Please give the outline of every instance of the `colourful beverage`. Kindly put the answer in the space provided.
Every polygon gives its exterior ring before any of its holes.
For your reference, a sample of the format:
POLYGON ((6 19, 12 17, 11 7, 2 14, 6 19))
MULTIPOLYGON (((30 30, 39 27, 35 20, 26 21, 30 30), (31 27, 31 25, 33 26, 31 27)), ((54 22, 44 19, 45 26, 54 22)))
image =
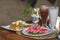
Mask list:
POLYGON ((42 7, 41 5, 40 12, 42 23, 42 25, 47 25, 47 21, 48 15, 48 6, 44 5, 42 7))

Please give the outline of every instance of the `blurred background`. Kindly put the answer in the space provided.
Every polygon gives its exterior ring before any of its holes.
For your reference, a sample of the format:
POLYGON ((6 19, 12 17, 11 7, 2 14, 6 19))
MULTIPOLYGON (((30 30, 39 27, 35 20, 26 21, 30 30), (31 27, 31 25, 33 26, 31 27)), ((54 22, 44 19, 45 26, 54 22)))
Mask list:
MULTIPOLYGON (((18 16, 20 16, 21 15, 22 16, 23 14, 22 14, 22 10, 24 7, 27 6, 30 1, 27 0, 0 0, 0 27, 1 25, 7 25, 7 24, 10 24, 11 22, 16 21, 18 20, 18 16), (28 1, 28 2, 27 1, 28 1)), ((34 7, 37 8, 38 7, 39 9, 40 5, 44 4, 44 5, 48 5, 51 6, 51 3, 48 0, 35 0, 34 4, 32 3, 32 7, 34 7)), ((56 0, 56 2, 55 2, 55 6, 59 6, 60 7, 60 0, 56 0)), ((25 19, 24 18, 21 18, 22 20, 28 20, 28 19, 31 19, 29 17, 25 19)), ((60 12, 59 12, 59 16, 60 16, 60 12)), ((59 10, 60 11, 60 10, 59 10)))

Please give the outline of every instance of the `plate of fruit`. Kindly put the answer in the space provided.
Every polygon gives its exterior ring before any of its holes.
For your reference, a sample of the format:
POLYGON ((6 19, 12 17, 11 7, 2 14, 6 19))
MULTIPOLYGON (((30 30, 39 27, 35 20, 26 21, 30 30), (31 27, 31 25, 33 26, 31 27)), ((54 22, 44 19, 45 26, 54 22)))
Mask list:
POLYGON ((52 33, 52 30, 48 28, 46 28, 42 26, 31 26, 27 28, 25 28, 22 30, 22 34, 29 36, 42 36, 52 33))
POLYGON ((9 25, 4 26, 0 26, 5 29, 15 31, 19 31, 23 30, 26 26, 31 25, 25 22, 26 21, 19 20, 17 21, 13 22, 9 25))

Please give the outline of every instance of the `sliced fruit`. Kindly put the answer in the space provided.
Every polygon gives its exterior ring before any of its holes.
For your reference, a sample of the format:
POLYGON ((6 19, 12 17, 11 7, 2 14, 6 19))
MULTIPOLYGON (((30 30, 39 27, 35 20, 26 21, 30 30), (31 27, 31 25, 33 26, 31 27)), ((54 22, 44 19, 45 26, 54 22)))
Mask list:
POLYGON ((47 33, 48 32, 47 28, 45 28, 41 26, 34 26, 36 27, 32 26, 28 28, 27 32, 30 33, 34 33, 32 34, 36 33, 41 34, 39 33, 43 34, 41 33, 47 33))

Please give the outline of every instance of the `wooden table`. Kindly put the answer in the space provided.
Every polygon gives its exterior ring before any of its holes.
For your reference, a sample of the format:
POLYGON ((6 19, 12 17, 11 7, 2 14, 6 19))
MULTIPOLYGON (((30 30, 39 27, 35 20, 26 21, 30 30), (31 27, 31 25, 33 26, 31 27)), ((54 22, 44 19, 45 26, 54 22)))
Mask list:
MULTIPOLYGON (((1 28, 0 29, 0 40, 37 40, 35 39, 31 39, 18 35, 14 32, 12 31, 1 28)), ((48 39, 51 40, 59 40, 56 38, 52 39, 48 39)))

